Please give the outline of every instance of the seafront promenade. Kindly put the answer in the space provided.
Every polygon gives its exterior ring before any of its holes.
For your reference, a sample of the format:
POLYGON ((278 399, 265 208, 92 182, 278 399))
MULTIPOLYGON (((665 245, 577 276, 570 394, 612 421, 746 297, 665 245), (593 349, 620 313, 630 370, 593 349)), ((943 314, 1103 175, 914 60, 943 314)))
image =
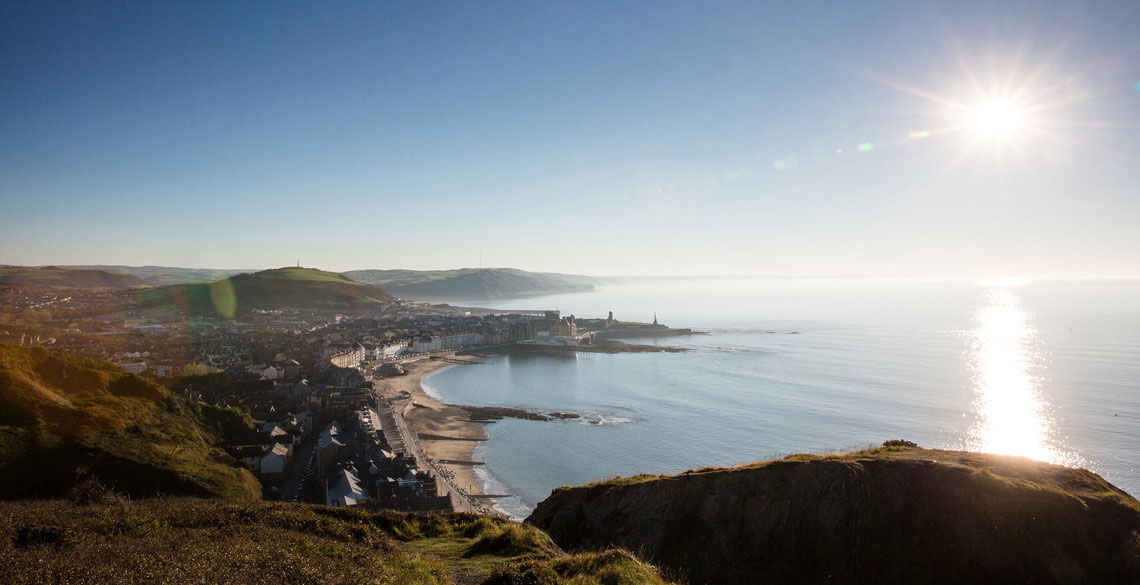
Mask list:
POLYGON ((407 423, 406 413, 415 406, 414 398, 401 398, 393 401, 392 413, 396 427, 403 440, 405 450, 415 458, 418 468, 430 471, 436 478, 438 488, 442 495, 448 496, 455 511, 495 515, 500 514, 455 484, 455 473, 428 457, 414 427, 407 423))
POLYGON ((472 421, 465 410, 438 402, 425 394, 421 384, 424 376, 447 366, 468 363, 470 358, 457 357, 453 351, 413 357, 400 362, 408 374, 384 379, 381 404, 380 422, 387 435, 392 437, 393 448, 409 454, 414 458, 418 469, 431 472, 435 478, 440 495, 447 495, 455 511, 498 515, 483 494, 479 481, 474 473, 472 457, 475 445, 486 438, 482 425, 472 421))

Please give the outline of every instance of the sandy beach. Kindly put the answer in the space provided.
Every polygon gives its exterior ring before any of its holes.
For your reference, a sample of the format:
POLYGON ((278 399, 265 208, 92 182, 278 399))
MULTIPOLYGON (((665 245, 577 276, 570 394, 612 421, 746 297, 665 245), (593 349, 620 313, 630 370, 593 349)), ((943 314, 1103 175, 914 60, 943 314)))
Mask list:
POLYGON ((468 494, 480 496, 483 492, 474 471, 475 466, 470 464, 473 452, 479 441, 487 440, 482 424, 471 421, 468 412, 464 409, 444 404, 424 393, 421 384, 423 377, 433 371, 464 361, 474 361, 478 358, 458 356, 448 353, 435 356, 422 358, 402 363, 408 374, 384 379, 377 385, 384 396, 394 397, 405 391, 412 395, 415 406, 407 411, 406 419, 420 438, 420 445, 426 455, 442 468, 453 473, 452 482, 468 494), (442 463, 446 461, 460 463, 442 463))

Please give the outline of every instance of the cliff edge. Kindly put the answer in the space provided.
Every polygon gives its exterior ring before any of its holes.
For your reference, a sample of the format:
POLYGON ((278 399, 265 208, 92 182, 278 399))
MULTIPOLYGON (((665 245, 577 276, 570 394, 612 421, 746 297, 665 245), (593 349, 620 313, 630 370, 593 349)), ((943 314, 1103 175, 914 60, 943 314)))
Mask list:
POLYGON ((547 532, 560 547, 572 550, 624 547, 696 585, 707 583, 1053 583, 1065 584, 1140 583, 1140 502, 1093 473, 1016 457, 924 449, 893 441, 881 448, 839 455, 801 455, 728 469, 703 469, 672 476, 638 476, 572 488, 559 488, 525 521, 547 532))

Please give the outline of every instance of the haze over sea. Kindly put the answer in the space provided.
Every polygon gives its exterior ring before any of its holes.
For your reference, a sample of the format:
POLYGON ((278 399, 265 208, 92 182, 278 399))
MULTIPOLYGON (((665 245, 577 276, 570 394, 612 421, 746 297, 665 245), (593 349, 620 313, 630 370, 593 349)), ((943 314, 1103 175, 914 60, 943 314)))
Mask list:
POLYGON ((684 353, 579 354, 563 357, 517 355, 492 358, 487 364, 446 368, 425 378, 424 388, 452 404, 509 406, 583 413, 585 420, 541 422, 507 419, 486 426, 489 439, 475 453, 487 463, 480 471, 487 493, 511 493, 497 505, 514 516, 524 516, 555 487, 641 473, 674 473, 694 468, 738 464, 796 453, 854 449, 901 437, 925 446, 1018 454, 1093 470, 1131 494, 1140 494, 1140 281, 934 282, 837 279, 708 278, 696 279, 633 280, 586 293, 478 305, 504 309, 549 308, 583 317, 604 317, 610 309, 619 320, 652 321, 655 312, 664 324, 706 331, 710 334, 636 341, 692 348, 684 353))

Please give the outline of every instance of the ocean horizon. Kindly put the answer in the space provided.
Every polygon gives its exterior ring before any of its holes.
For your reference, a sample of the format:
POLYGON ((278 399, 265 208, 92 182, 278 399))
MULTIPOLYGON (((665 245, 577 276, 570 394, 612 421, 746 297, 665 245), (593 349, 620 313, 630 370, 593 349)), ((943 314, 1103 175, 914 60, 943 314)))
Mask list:
POLYGON ((564 316, 603 317, 612 310, 617 320, 659 321, 674 327, 690 327, 704 334, 635 341, 685 347, 685 353, 574 354, 563 357, 515 355, 493 357, 478 365, 445 368, 426 376, 424 391, 450 404, 508 406, 543 411, 570 411, 583 415, 577 420, 537 421, 506 419, 486 425, 488 439, 474 455, 487 464, 476 469, 485 492, 514 494, 496 501, 496 508, 520 519, 557 487, 643 473, 676 473, 706 466, 730 466, 802 452, 818 453, 866 448, 890 439, 908 439, 926 447, 1004 453, 1092 470, 1132 494, 1140 492, 1136 422, 1140 414, 1140 281, 985 282, 767 278, 642 279, 604 286, 595 292, 479 304, 498 309, 559 309, 564 316))

